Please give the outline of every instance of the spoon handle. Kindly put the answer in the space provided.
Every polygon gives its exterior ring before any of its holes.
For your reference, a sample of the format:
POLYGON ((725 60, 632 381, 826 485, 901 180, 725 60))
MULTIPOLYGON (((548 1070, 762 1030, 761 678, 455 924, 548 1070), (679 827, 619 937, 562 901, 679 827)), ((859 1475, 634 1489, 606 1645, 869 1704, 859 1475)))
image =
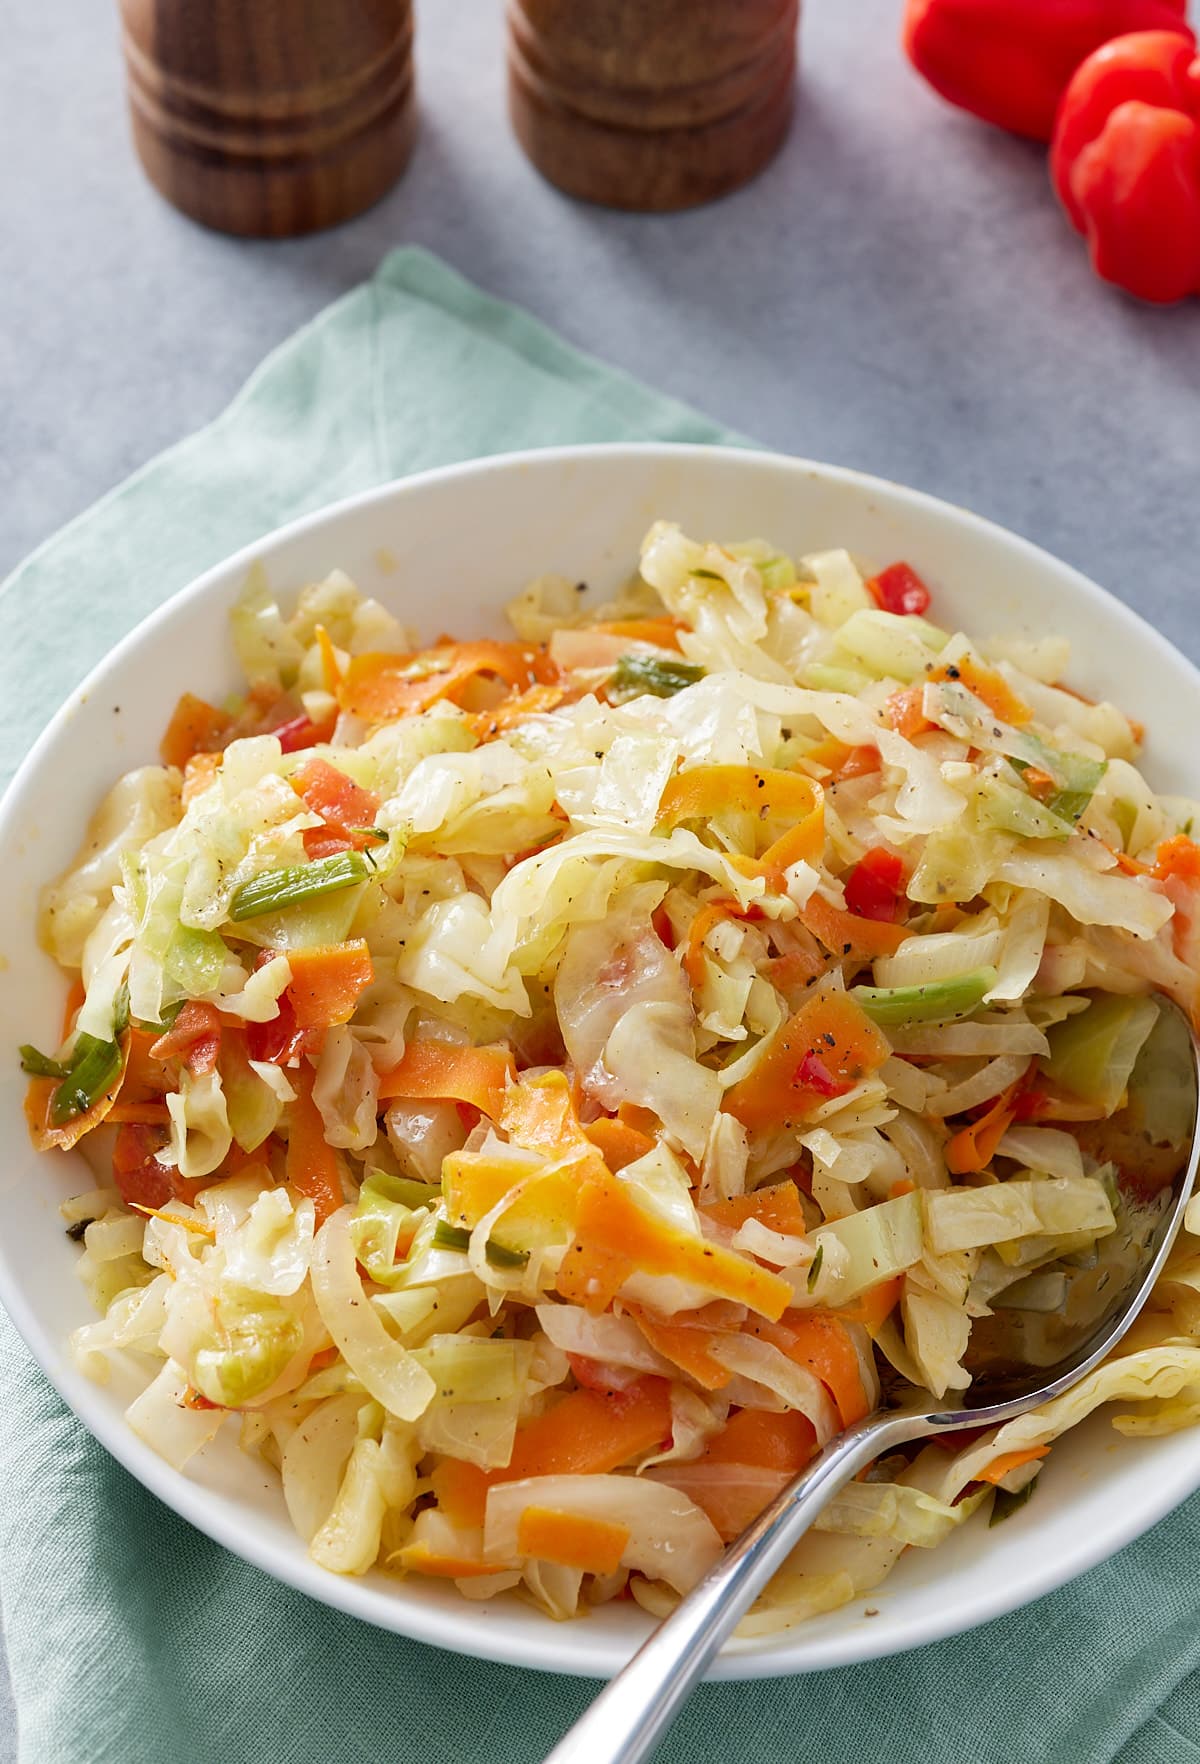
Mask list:
POLYGON ((893 1421, 876 1413, 833 1440, 803 1473, 753 1522, 603 1691, 546 1760, 544 1764, 639 1764, 651 1754, 705 1667, 757 1595, 815 1519, 826 1501, 886 1447, 893 1432, 893 1421))

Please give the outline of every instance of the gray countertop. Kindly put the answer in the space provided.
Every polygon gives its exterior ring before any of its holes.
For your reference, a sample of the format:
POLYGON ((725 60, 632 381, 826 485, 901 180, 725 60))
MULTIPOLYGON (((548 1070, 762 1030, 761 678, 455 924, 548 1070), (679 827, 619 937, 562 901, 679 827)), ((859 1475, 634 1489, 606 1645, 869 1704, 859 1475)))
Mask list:
MULTIPOLYGON (((0 340, 0 572, 154 453, 215 416, 267 351, 405 241, 426 245, 493 293, 523 304, 570 340, 774 446, 901 479, 992 516, 1057 552, 1126 598, 1198 659, 1196 489, 1200 476, 1200 303, 1168 312, 1139 307, 1096 282, 1050 194, 1042 154, 946 108, 909 71, 896 45, 900 0, 811 0, 803 26, 800 106, 786 151, 757 183, 717 206, 677 217, 629 217, 572 204, 539 179, 510 137, 503 102, 501 0, 423 0, 418 21, 420 143, 406 178, 375 210, 336 232, 286 244, 246 243, 201 231, 164 204, 143 180, 127 138, 115 6, 91 0, 56 0, 53 8, 0 0, 5 29, 0 82, 0 163, 4 168, 0 340)), ((11 1704, 0 1705, 0 1764, 17 1756, 11 1704)))

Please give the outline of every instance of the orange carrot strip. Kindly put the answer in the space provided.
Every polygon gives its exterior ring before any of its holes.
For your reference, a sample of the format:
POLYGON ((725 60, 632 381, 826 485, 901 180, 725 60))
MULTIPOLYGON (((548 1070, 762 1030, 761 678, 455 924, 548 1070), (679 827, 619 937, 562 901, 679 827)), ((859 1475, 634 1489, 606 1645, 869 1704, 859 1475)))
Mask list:
POLYGON ((799 914, 800 921, 833 955, 848 955, 856 960, 868 960, 880 955, 893 954, 910 933, 906 926, 886 921, 870 920, 831 905, 820 894, 814 893, 799 914))
POLYGON ((318 1227, 344 1203, 336 1154, 325 1138, 324 1123, 312 1095, 314 1071, 303 1059, 291 1079, 297 1093, 291 1105, 285 1171, 288 1185, 314 1201, 318 1227))
POLYGON ((181 796, 181 805, 185 808, 214 782, 223 762, 223 754, 219 752, 196 752, 186 760, 181 796))
POLYGON ((623 1391, 607 1394, 588 1389, 574 1390, 540 1415, 518 1426, 509 1465, 501 1471, 487 1473, 491 1481, 502 1481, 557 1474, 607 1473, 644 1456, 671 1436, 670 1384, 665 1379, 647 1376, 623 1391))
POLYGON ((568 1393, 543 1412, 518 1426, 508 1466, 486 1471, 462 1461, 444 1458, 435 1465, 431 1480, 439 1508, 456 1527, 475 1528, 483 1525, 488 1489, 497 1483, 536 1476, 607 1473, 640 1459, 670 1438, 672 1425, 669 1381, 648 1375, 622 1391, 604 1392, 582 1388, 568 1393))
POLYGON ((400 1062, 380 1079, 380 1100, 440 1098, 464 1102, 497 1120, 508 1081, 515 1078, 515 1066, 510 1050, 501 1046, 470 1047, 428 1039, 410 1041, 400 1062))
POLYGON ((311 811, 340 829, 369 827, 374 821, 380 806, 380 797, 360 786, 336 767, 323 760, 314 758, 306 762, 290 775, 289 782, 311 811))
POLYGON ((679 634, 684 627, 681 621, 670 618, 663 619, 625 620, 601 622, 589 627, 594 631, 677 651, 680 647, 679 634))
POLYGON ((431 1480, 438 1507, 456 1527, 472 1529, 481 1528, 484 1523, 487 1493, 490 1485, 489 1473, 470 1463, 450 1458, 443 1458, 433 1468, 431 1480))
POLYGON ((77 977, 71 982, 64 1007, 62 1039, 65 1041, 74 1028, 76 1018, 85 1001, 86 991, 81 978, 77 977))
POLYGON ((724 811, 752 815, 758 820, 789 819, 793 825, 771 844, 755 862, 756 873, 768 875, 776 886, 782 886, 782 870, 794 862, 820 855, 824 841, 824 803, 822 787, 804 774, 769 768, 724 765, 695 767, 676 774, 667 783, 659 803, 659 824, 669 828, 690 819, 707 819, 724 811))
POLYGON ((684 967, 692 987, 699 987, 704 981, 704 939, 713 926, 732 915, 734 903, 720 900, 704 904, 696 914, 688 930, 687 943, 684 958, 684 967))
POLYGON ((637 1205, 627 1186, 606 1173, 586 1179, 579 1192, 576 1237, 566 1253, 556 1281, 561 1295, 597 1313, 604 1309, 631 1273, 671 1274, 774 1318, 782 1314, 792 1296, 789 1284, 738 1253, 675 1230, 637 1205))
POLYGON ((231 725, 231 719, 226 713, 190 693, 184 693, 177 703, 161 742, 160 751, 164 764, 182 769, 197 751, 218 749, 231 725))
POLYGON ((1027 1072, 998 1097, 981 1117, 955 1133, 947 1143, 945 1149, 946 1164, 952 1174, 959 1175, 978 1172, 987 1167, 1007 1129, 1016 1115, 1015 1099, 1025 1086, 1027 1072))
POLYGON ((491 1575, 497 1572, 496 1565, 464 1557, 456 1557, 436 1552, 425 1544, 407 1544, 396 1553, 399 1563, 404 1569, 431 1577, 456 1580, 491 1575))
POLYGON ((657 1142, 653 1137, 615 1119, 603 1117, 583 1128, 586 1136, 599 1152, 609 1170, 615 1173, 652 1151, 657 1142))
POLYGON ((890 696, 885 707, 885 714, 891 727, 908 740, 935 727, 923 713, 923 686, 915 686, 898 690, 890 696))
POLYGON ((939 664, 928 677, 935 682, 957 679, 996 716, 1014 726, 1020 727, 1030 722, 1033 714, 1029 705, 1015 693, 997 670, 978 663, 968 655, 953 664, 939 664))
POLYGON ((873 1338, 899 1302, 903 1288, 903 1275, 898 1275, 881 1282, 865 1290, 850 1304, 839 1308, 836 1313, 845 1322, 862 1324, 873 1338))
POLYGON ((1025 1464, 1040 1460, 1048 1455, 1050 1448, 1048 1444, 1015 1450, 1000 1455, 978 1474, 976 1480, 999 1485, 1002 1478, 1011 1471, 1025 1464))
POLYGON ((565 696, 565 688, 556 685, 536 684, 521 692, 514 691, 491 710, 475 712, 469 719, 470 725, 478 740, 483 743, 496 738, 525 717, 548 712, 556 708, 565 696))
POLYGON ((785 1234, 799 1235, 806 1231, 806 1223, 798 1189, 793 1181, 783 1181, 747 1194, 729 1199, 704 1203, 699 1210, 707 1217, 735 1231, 750 1218, 756 1219, 769 1229, 785 1234))
POLYGON ((1178 834, 1159 844, 1157 848, 1153 874, 1158 881, 1173 878, 1190 881, 1200 880, 1200 845, 1183 834, 1178 834))
POLYGON ((745 1332, 772 1343, 797 1364, 806 1367, 827 1387, 846 1427, 869 1413, 870 1406, 856 1349, 845 1322, 833 1312, 789 1310, 778 1324, 764 1323, 758 1319, 749 1319, 744 1326, 745 1332))
POLYGON ((301 1029, 328 1027, 348 1022, 353 1015, 362 992, 373 983, 373 965, 365 940, 353 939, 340 944, 293 949, 287 953, 292 976, 287 991, 294 1014, 296 1026, 301 1029))
POLYGON ((342 671, 337 658, 333 644, 325 628, 318 624, 315 628, 315 634, 321 658, 324 687, 328 693, 335 695, 342 679, 342 671))
POLYGON ((635 1305, 626 1305, 627 1310, 650 1345, 706 1390, 717 1390, 728 1384, 732 1374, 711 1352, 712 1347, 721 1337, 724 1332, 661 1317, 654 1312, 635 1305))
POLYGON ((467 644, 446 643, 409 656, 374 653, 352 657, 337 693, 343 709, 373 722, 383 721, 424 710, 442 698, 451 698, 480 673, 498 677, 512 687, 523 689, 547 678, 548 666, 543 655, 529 646, 485 640, 467 644))
POLYGON ((518 1522, 517 1547, 521 1555, 554 1562, 598 1575, 612 1574, 619 1568, 631 1534, 626 1526, 536 1506, 524 1508, 518 1522))
POLYGON ((716 1464, 744 1464, 796 1473, 808 1464, 816 1449, 816 1433, 810 1420, 796 1410, 778 1414, 756 1410, 739 1410, 730 1415, 723 1429, 706 1442, 700 1461, 716 1464))
POLYGON ((889 1055, 888 1043, 854 1000, 844 993, 827 993, 808 1002, 772 1036, 754 1068, 726 1092, 724 1107, 751 1130, 768 1129, 803 1117, 830 1094, 828 1088, 810 1086, 802 1075, 811 1055, 835 1083, 848 1088, 879 1067, 889 1055))

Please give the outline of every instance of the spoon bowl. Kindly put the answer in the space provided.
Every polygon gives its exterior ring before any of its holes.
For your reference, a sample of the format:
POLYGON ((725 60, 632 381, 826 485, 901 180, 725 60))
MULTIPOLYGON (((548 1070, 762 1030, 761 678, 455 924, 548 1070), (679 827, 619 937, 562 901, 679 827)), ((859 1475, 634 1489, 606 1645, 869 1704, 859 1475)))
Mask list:
POLYGON ((1011 1302, 974 1323, 966 1365, 973 1379, 955 1408, 937 1406, 929 1392, 901 1382, 887 1386, 882 1406, 830 1442, 749 1526, 599 1696, 546 1760, 546 1764, 640 1764, 653 1751, 711 1658, 832 1496, 870 1463, 915 1440, 1006 1423, 1063 1395, 1107 1358, 1134 1324, 1166 1263, 1194 1189, 1200 1155, 1200 1046, 1182 1013, 1166 999, 1132 1072, 1124 1106, 1088 1135, 1090 1154, 1112 1180, 1116 1226, 1078 1274, 1092 1276, 1071 1286, 1063 1315, 1011 1302))

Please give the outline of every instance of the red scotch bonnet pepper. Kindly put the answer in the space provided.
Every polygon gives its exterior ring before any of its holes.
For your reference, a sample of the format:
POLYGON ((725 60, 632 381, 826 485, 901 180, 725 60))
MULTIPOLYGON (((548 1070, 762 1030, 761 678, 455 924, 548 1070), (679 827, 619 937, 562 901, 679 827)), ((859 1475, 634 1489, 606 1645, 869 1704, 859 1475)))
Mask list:
POLYGON ((997 126, 1045 142, 1051 138, 1057 105, 1074 71, 1090 53, 1114 37, 1130 32, 1185 30, 1186 0, 908 0, 902 40, 910 61, 933 88, 952 103, 997 126))
POLYGON ((1152 30, 1123 36, 1105 45, 1085 61, 1069 83, 1058 113, 1051 158, 1053 184, 1074 226, 1086 237, 1095 271, 1106 280, 1149 302, 1170 303, 1200 291, 1200 64, 1193 37, 1152 30))

